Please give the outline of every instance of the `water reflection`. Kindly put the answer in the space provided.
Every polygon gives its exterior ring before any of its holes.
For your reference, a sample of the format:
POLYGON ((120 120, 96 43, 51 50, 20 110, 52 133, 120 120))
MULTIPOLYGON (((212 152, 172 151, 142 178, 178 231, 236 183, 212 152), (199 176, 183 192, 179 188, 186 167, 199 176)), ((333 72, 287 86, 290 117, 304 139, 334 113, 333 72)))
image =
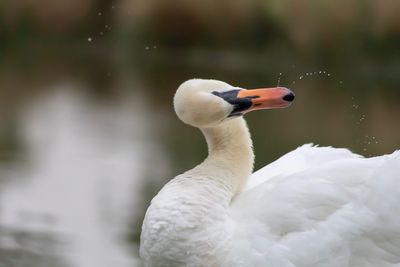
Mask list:
POLYGON ((139 264, 134 252, 138 249, 128 245, 125 237, 131 232, 129 222, 137 204, 143 197, 141 193, 146 158, 153 157, 148 133, 149 129, 146 124, 144 99, 138 94, 125 96, 115 103, 99 106, 91 102, 79 90, 68 85, 61 85, 51 89, 49 94, 29 106, 21 115, 20 120, 22 137, 27 147, 29 164, 15 167, 14 171, 5 175, 8 182, 1 188, 0 225, 0 266, 83 266, 135 266, 139 264))

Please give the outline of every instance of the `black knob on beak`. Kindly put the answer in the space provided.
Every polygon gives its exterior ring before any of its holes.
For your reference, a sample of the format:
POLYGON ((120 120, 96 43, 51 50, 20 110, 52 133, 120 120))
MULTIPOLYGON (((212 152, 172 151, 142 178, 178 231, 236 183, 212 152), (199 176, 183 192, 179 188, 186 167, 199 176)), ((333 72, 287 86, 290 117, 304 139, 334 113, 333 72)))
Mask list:
POLYGON ((291 102, 295 99, 295 95, 291 92, 289 93, 282 98, 282 99, 286 101, 291 102))

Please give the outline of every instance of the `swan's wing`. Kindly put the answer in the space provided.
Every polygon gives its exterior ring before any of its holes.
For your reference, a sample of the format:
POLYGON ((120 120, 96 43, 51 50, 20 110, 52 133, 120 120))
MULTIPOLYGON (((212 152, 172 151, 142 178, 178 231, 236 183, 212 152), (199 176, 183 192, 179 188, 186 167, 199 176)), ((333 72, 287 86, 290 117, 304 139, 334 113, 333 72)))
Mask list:
POLYGON ((239 195, 233 204, 231 211, 236 223, 236 245, 232 259, 240 261, 240 257, 247 255, 248 261, 242 266, 305 267, 313 266, 324 267, 351 267, 400 266, 400 152, 391 155, 367 159, 361 158, 350 158, 334 161, 289 175, 278 175, 255 187, 239 195))
POLYGON ((253 173, 246 185, 245 190, 250 189, 266 181, 272 177, 279 175, 287 175, 291 174, 330 162, 338 160, 354 158, 358 158, 362 156, 353 153, 346 149, 340 149, 329 147, 323 147, 313 146, 313 144, 306 144, 286 154, 277 160, 253 173))

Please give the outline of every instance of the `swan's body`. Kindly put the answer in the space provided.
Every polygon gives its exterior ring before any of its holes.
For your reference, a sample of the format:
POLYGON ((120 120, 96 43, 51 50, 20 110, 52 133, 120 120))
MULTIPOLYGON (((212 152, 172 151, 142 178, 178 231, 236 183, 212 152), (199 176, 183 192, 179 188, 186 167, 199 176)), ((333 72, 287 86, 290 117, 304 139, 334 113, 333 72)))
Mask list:
MULTIPOLYGON (((203 163, 171 180, 152 201, 144 220, 141 241, 141 256, 147 266, 258 266, 289 267, 400 266, 400 154, 365 159, 344 149, 322 148, 304 145, 251 175, 254 159, 249 131, 242 117, 226 120, 229 114, 243 111, 229 95, 229 103, 225 104, 226 92, 238 89, 221 82, 209 80, 190 80, 180 87, 175 97, 175 108, 179 117, 185 122, 201 129, 208 143, 209 155, 203 163), (196 105, 197 98, 202 108, 196 105)), ((267 103, 264 107, 282 107, 276 101, 267 103)))

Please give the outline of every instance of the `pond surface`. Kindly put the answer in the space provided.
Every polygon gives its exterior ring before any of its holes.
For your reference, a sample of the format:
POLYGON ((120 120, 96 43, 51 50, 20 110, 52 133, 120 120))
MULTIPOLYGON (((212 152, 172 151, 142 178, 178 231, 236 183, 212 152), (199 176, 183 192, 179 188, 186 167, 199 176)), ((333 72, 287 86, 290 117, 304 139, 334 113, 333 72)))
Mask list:
POLYGON ((400 115, 399 90, 395 88, 396 80, 390 76, 385 79, 370 75, 370 70, 355 70, 352 65, 333 68, 300 64, 301 60, 285 59, 279 66, 254 54, 209 52, 165 51, 161 50, 144 49, 144 54, 136 59, 135 55, 122 54, 129 59, 122 59, 109 51, 96 53, 72 54, 65 51, 40 52, 29 58, 16 54, 7 55, 0 68, 0 267, 48 267, 69 266, 78 267, 139 266, 138 249, 141 221, 150 199, 171 178, 196 164, 206 156, 206 148, 200 132, 179 122, 173 113, 172 100, 174 91, 181 82, 192 77, 218 78, 241 87, 284 86, 291 87, 296 94, 294 106, 284 110, 263 111, 248 115, 248 122, 254 138, 257 169, 302 144, 310 142, 317 144, 347 147, 366 156, 391 152, 400 146, 398 116, 400 115))

